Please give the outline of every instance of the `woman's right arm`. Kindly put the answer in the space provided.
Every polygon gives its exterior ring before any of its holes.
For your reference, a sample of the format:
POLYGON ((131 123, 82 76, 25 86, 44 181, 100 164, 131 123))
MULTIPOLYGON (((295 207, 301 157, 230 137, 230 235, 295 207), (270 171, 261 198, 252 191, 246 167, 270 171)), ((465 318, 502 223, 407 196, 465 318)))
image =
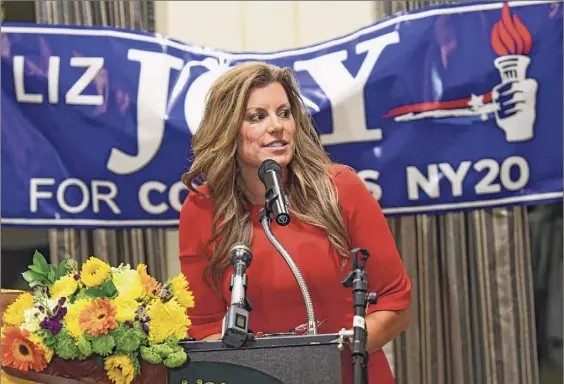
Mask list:
POLYGON ((187 310, 192 323, 189 329, 189 336, 199 340, 212 340, 221 338, 222 321, 227 308, 227 304, 220 294, 204 282, 203 273, 209 261, 206 252, 207 241, 211 233, 211 222, 213 214, 213 202, 209 199, 191 192, 186 199, 180 212, 179 227, 179 243, 181 271, 189 282, 189 286, 194 295, 195 307, 187 310))

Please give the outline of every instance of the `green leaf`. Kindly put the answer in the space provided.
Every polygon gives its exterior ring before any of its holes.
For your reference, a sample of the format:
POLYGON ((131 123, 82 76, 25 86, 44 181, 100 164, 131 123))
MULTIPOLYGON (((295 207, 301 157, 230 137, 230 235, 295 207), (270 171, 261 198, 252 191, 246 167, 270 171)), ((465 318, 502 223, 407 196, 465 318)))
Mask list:
POLYGON ((46 271, 42 270, 39 266, 35 265, 29 265, 28 268, 32 271, 38 273, 38 274, 43 276, 47 276, 48 272, 49 271, 46 271))
POLYGON ((49 270, 48 275, 48 279, 50 283, 54 283, 56 274, 56 271, 54 267, 52 266, 50 267, 53 267, 49 270))
POLYGON ((56 270, 55 278, 57 280, 63 276, 67 273, 67 260, 65 257, 59 264, 56 270))
POLYGON ((27 281, 25 282, 31 283, 39 280, 43 277, 41 275, 31 270, 25 271, 27 272, 22 273, 23 278, 27 281))
POLYGON ((105 294, 101 288, 96 287, 94 288, 88 288, 82 291, 83 296, 92 298, 96 298, 100 297, 101 298, 106 297, 105 294))
POLYGON ((112 280, 106 280, 106 281, 101 287, 105 295, 110 298, 114 298, 118 295, 118 291, 112 280))
POLYGON ((35 280, 29 283, 28 284, 30 288, 35 288, 33 287, 44 285, 43 283, 42 285, 42 282, 38 280, 35 280))
POLYGON ((34 264, 41 268, 43 270, 48 272, 49 266, 46 259, 45 258, 40 252, 36 250, 33 256, 33 264, 34 264))
POLYGON ((83 290, 83 295, 93 298, 102 298, 106 297, 111 298, 115 298, 118 293, 117 289, 111 280, 107 280, 99 287, 94 287, 83 290))

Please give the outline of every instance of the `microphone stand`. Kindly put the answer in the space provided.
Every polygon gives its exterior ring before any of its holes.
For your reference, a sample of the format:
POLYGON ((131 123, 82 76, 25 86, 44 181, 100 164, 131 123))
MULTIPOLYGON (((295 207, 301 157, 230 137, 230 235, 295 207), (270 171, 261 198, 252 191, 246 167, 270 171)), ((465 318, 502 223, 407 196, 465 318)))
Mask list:
POLYGON ((246 271, 252 260, 252 255, 247 246, 236 244, 230 251, 232 254, 231 261, 234 271, 230 279, 231 303, 224 317, 222 328, 222 341, 224 345, 236 348, 241 348, 248 341, 254 339, 254 333, 248 329, 249 319, 249 312, 252 311, 252 303, 246 294, 247 284, 247 276, 246 271), (236 252, 237 248, 240 252, 236 252))
POLYGON ((284 259, 288 265, 298 284, 303 297, 307 313, 308 327, 308 335, 317 335, 317 323, 315 319, 314 309, 306 283, 299 269, 287 251, 283 247, 273 234, 270 227, 273 213, 271 209, 274 200, 281 197, 277 195, 271 198, 266 200, 265 204, 259 213, 259 220, 268 239, 284 259))
POLYGON ((351 250, 352 256, 352 271, 341 281, 345 288, 352 288, 353 294, 353 306, 354 310, 353 325, 353 339, 351 347, 351 351, 353 366, 353 384, 368 384, 368 378, 367 369, 369 356, 366 350, 367 332, 365 321, 365 315, 368 303, 372 304, 376 304, 377 300, 377 294, 373 293, 367 294, 368 287, 368 283, 366 279, 366 273, 364 266, 369 256, 368 250, 358 248, 351 250), (358 257, 359 252, 362 255, 358 257))

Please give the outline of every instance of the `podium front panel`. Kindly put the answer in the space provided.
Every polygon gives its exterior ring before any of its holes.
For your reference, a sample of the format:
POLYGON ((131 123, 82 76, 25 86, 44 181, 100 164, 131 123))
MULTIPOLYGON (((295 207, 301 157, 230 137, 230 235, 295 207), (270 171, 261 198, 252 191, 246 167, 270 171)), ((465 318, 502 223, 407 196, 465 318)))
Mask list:
POLYGON ((267 337, 249 342, 242 348, 238 349, 226 347, 219 341, 213 342, 188 342, 183 344, 189 356, 190 363, 183 367, 169 370, 168 384, 320 384, 343 384, 343 366, 350 365, 350 351, 347 347, 342 353, 337 348, 337 335, 318 335, 316 336, 289 336, 267 337))

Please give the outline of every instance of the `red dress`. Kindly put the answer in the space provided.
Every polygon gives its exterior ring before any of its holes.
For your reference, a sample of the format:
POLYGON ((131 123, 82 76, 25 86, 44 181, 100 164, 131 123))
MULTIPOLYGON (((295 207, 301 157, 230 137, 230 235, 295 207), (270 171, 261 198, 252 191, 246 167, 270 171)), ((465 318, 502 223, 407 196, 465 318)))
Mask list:
MULTIPOLYGON (((365 267, 370 290, 379 294, 377 305, 368 306, 368 313, 380 310, 400 310, 409 306, 411 295, 411 285, 380 207, 357 174, 348 167, 335 165, 333 172, 345 223, 353 246, 368 249, 370 256, 365 267)), ((305 224, 293 216, 290 224, 284 228, 272 223, 272 231, 297 264, 308 286, 314 306, 316 320, 327 320, 318 330, 319 334, 337 333, 341 328, 352 328, 353 309, 351 289, 343 287, 341 281, 352 268, 349 261, 342 270, 339 258, 323 230, 305 224)), ((252 248, 253 260, 247 271, 248 283, 247 293, 253 304, 248 327, 255 332, 261 331, 265 333, 286 332, 307 321, 305 309, 299 288, 288 266, 266 237, 258 220, 259 205, 252 208, 253 234, 252 248)), ((227 269, 223 277, 221 297, 202 281, 203 271, 208 262, 211 249, 205 246, 210 237, 214 202, 209 198, 190 193, 185 201, 180 214, 179 241, 181 269, 189 282, 195 298, 195 308, 190 310, 191 321, 190 336, 199 339, 215 333, 221 333, 222 323, 230 297, 229 284, 232 269, 227 269)), ((384 352, 380 350, 371 354, 369 366, 369 384, 393 384, 394 380, 384 352)), ((205 185, 202 191, 207 192, 205 185)))

